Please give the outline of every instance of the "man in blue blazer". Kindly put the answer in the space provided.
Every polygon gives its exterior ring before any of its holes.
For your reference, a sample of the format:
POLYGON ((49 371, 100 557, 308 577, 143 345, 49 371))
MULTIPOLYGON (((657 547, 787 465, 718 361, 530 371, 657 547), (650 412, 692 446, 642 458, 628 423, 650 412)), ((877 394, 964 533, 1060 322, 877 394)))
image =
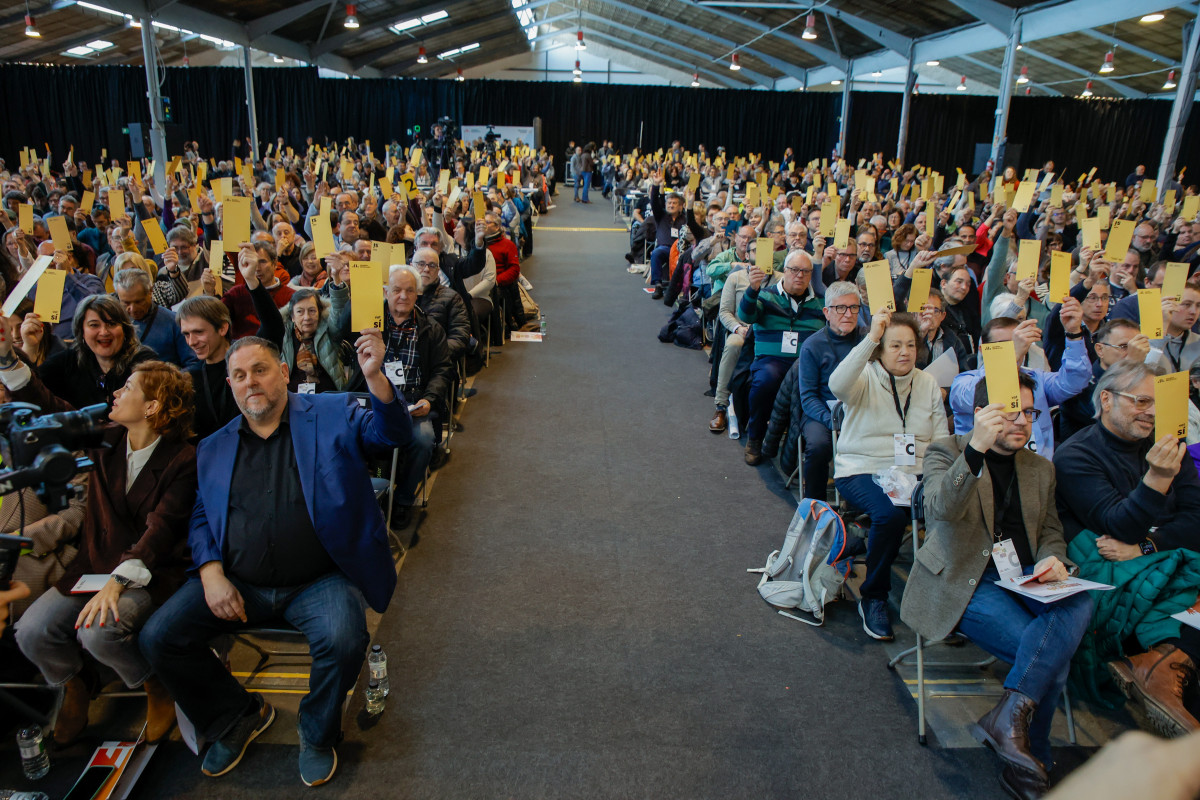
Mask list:
POLYGON ((395 589, 396 575, 382 515, 372 490, 365 459, 405 446, 413 434, 407 406, 381 371, 385 349, 380 331, 364 330, 357 343, 358 360, 371 394, 371 411, 339 394, 300 395, 287 392, 288 368, 274 344, 254 336, 236 341, 227 353, 228 379, 241 415, 202 441, 197 449, 199 488, 188 537, 196 575, 154 614, 140 634, 140 644, 153 669, 197 730, 212 743, 204 757, 201 772, 215 778, 235 768, 249 743, 272 723, 275 710, 258 695, 248 693, 214 655, 207 644, 217 635, 282 617, 306 636, 313 657, 309 692, 300 703, 300 775, 306 786, 325 784, 336 770, 343 698, 358 679, 368 644, 364 606, 384 612, 395 589))

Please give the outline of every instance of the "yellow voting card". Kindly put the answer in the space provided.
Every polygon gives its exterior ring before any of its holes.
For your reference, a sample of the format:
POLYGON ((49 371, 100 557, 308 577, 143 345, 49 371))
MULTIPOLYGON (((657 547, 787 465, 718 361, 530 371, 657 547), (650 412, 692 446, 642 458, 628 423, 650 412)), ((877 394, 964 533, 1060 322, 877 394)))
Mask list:
POLYGON ((485 165, 480 167, 479 172, 479 177, 477 183, 480 186, 486 187, 489 181, 490 173, 490 167, 485 165))
POLYGON ((328 213, 319 213, 311 219, 311 227, 313 235, 313 242, 315 251, 318 258, 323 258, 336 251, 332 230, 328 213))
POLYGON ((792 210, 797 216, 803 213, 804 199, 798 193, 792 196, 790 205, 792 210))
POLYGON ((1061 303, 1070 294, 1070 274, 1072 267, 1072 257, 1070 253, 1059 251, 1050 251, 1050 264, 1049 301, 1053 303, 1061 303))
POLYGON ((49 230, 56 251, 69 251, 73 249, 73 245, 65 218, 61 216, 46 217, 44 220, 49 230))
POLYGON ((370 261, 383 267, 384 275, 384 279, 386 280, 387 267, 391 265, 392 246, 390 243, 375 241, 371 241, 371 256, 370 261))
POLYGON ((1154 288, 1150 289, 1139 289, 1137 293, 1141 332, 1149 339, 1154 340, 1163 338, 1163 322, 1162 293, 1160 289, 1154 288))
POLYGON ((250 197, 228 197, 223 201, 222 218, 222 239, 226 253, 239 251, 239 244, 250 241, 251 220, 250 197))
POLYGON ((1083 246, 1095 252, 1099 250, 1101 246, 1100 230, 1099 218, 1092 217, 1084 220, 1080 226, 1083 246))
POLYGON ((1049 188, 1051 188, 1051 194, 1049 204, 1051 207, 1062 208, 1063 202, 1062 198, 1063 194, 1063 186, 1060 184, 1055 184, 1049 188))
POLYGON ((1015 412, 1021 410, 1019 384, 1014 345, 1012 341, 997 342, 980 344, 980 351, 983 361, 989 404, 1001 403, 1005 412, 1015 412))
POLYGON ((688 192, 693 193, 698 189, 700 182, 700 176, 699 172, 693 171, 690 175, 688 180, 687 189, 688 192))
POLYGON ((444 196, 448 195, 449 191, 449 184, 451 173, 449 169, 440 169, 437 185, 437 189, 440 194, 444 196))
POLYGON ((748 183, 746 187, 745 202, 746 208, 753 208, 758 206, 759 202, 759 188, 757 183, 748 183))
POLYGON ((127 169, 129 175, 136 185, 141 186, 142 184, 142 174, 140 161, 133 160, 127 162, 127 169))
POLYGON ((1038 269, 1041 253, 1042 240, 1035 239, 1031 240, 1020 240, 1018 255, 1016 275, 1018 282, 1030 278, 1037 278, 1038 269))
POLYGON ((756 240, 755 265, 767 275, 771 275, 774 271, 774 240, 769 237, 761 237, 756 240))
POLYGON ((90 214, 95 201, 95 192, 86 189, 83 193, 80 203, 80 208, 84 214, 90 214))
POLYGON ((416 148, 412 151, 411 160, 413 166, 419 166, 423 160, 423 148, 416 148))
POLYGON ((62 298, 67 274, 64 270, 52 269, 47 269, 37 281, 37 293, 35 298, 34 311, 45 323, 56 324, 61 321, 61 312, 62 298))
POLYGON ((1130 220, 1115 220, 1112 225, 1108 238, 1106 252, 1106 257, 1110 262, 1119 263, 1123 261, 1129 249, 1136 223, 1130 220))
POLYGON ((218 296, 223 295, 223 284, 222 275, 224 264, 224 250, 221 240, 216 240, 209 243, 209 261, 208 266, 209 270, 215 279, 216 287, 216 292, 218 296))
POLYGON ((1155 438, 1171 437, 1182 440, 1186 438, 1188 431, 1189 374, 1185 371, 1155 377, 1155 438))
POLYGON ((880 260, 867 263, 863 267, 866 283, 871 314, 873 315, 882 309, 896 310, 889 263, 885 260, 880 260))
POLYGON ((379 184, 383 199, 386 201, 390 199, 394 191, 390 180, 386 178, 379 180, 379 184))
POLYGON ((28 203, 22 203, 18 205, 18 224, 21 231, 30 236, 33 234, 33 225, 34 209, 32 205, 28 203))
POLYGON ((478 222, 482 222, 487 210, 487 202, 483 191, 475 191, 472 197, 472 206, 474 218, 478 222))
POLYGON ((140 220, 141 225, 153 252, 156 255, 162 255, 167 248, 167 243, 160 225, 156 219, 149 220, 140 220))
MULTIPOLYGON (((408 260, 405 242, 398 242, 391 245, 392 250, 389 265, 396 264, 407 264, 408 260)), ((387 279, 387 275, 385 271, 385 282, 387 279)))
MULTIPOLYGON (((833 243, 834 247, 841 249, 848 246, 851 226, 851 220, 838 217, 835 221, 834 239, 833 243)), ((824 224, 824 215, 823 213, 822 224, 824 224)))
POLYGON ((1019 185, 1011 207, 1021 213, 1028 212, 1037 184, 1033 181, 1021 181, 1019 185))
POLYGON ((1189 264, 1178 262, 1167 262, 1161 289, 1163 299, 1172 298, 1178 301, 1182 300, 1182 295, 1188 276, 1189 264))
POLYGON ((116 221, 127 216, 125 205, 123 191, 114 187, 108 192, 108 197, 110 216, 111 220, 116 221))
POLYGON ((1096 217, 1099 223, 1101 229, 1108 229, 1110 226, 1110 206, 1102 205, 1096 209, 1096 217))
POLYGON ((908 298, 907 311, 911 313, 918 313, 928 300, 933 276, 933 270, 920 268, 914 271, 908 298))
POLYGON ((1157 195, 1157 190, 1156 181, 1152 179, 1144 179, 1140 187, 1139 198, 1143 203, 1151 204, 1155 202, 1157 195))
POLYGON ((1176 190, 1170 189, 1165 192, 1163 204, 1166 212, 1169 215, 1174 213, 1177 202, 1176 197, 1176 190))
POLYGON ((350 262, 350 281, 352 312, 351 330, 357 333, 369 328, 383 329, 383 287, 378 266, 370 262, 350 262))
POLYGON ((932 241, 936 235, 936 215, 934 207, 930 204, 925 207, 925 233, 932 241))
POLYGON ((1185 220, 1190 221, 1194 221, 1200 211, 1200 195, 1190 195, 1183 198, 1182 210, 1180 216, 1185 220))
POLYGON ((284 189, 286 172, 281 168, 277 168, 275 172, 275 187, 277 191, 283 191, 284 189))

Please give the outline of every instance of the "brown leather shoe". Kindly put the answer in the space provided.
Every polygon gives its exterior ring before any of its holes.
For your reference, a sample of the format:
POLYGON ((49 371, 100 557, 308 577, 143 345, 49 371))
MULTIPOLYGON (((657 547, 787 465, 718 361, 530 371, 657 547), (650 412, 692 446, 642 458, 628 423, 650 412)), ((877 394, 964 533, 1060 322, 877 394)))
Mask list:
POLYGON ((1040 800, 1049 790, 1048 781, 1037 775, 1026 770, 1018 768, 1010 764, 1005 764, 1000 777, 1000 784, 1008 794, 1017 800, 1040 800))
POLYGON ((762 452, 762 440, 749 439, 745 447, 744 454, 744 459, 746 464, 752 466, 756 466, 762 463, 764 459, 762 452))
POLYGON ((1006 689, 1000 702, 973 727, 973 734, 978 741, 987 745, 1007 764, 1030 773, 1044 783, 1048 782, 1048 775, 1045 766, 1031 753, 1028 735, 1029 724, 1036 707, 1035 700, 1021 693, 1006 689))
POLYGON ((171 730, 176 721, 176 712, 174 702, 166 688, 154 677, 149 677, 142 686, 147 694, 147 715, 146 738, 149 743, 156 743, 164 739, 171 730))
POLYGON ((717 434, 726 431, 728 422, 726 410, 722 408, 717 408, 716 411, 709 424, 709 429, 712 433, 717 434))
POLYGON ((81 677, 75 676, 65 684, 63 701, 56 719, 53 737, 58 745, 67 745, 73 742, 88 725, 88 712, 92 695, 81 677))
POLYGON ((1144 720, 1153 731, 1168 737, 1178 737, 1199 729, 1200 723, 1187 709, 1183 702, 1185 686, 1196 681, 1196 667, 1188 656, 1172 644, 1159 644, 1147 652, 1109 663, 1109 671, 1127 697, 1139 704, 1139 710, 1144 712, 1144 720))

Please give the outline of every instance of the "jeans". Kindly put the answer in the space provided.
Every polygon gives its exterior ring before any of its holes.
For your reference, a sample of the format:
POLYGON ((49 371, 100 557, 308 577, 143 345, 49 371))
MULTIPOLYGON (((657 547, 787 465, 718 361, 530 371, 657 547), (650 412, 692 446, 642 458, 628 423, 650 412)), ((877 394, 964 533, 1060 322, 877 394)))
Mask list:
POLYGON ((396 496, 400 505, 414 505, 417 489, 424 478, 426 469, 431 459, 435 438, 434 421, 428 414, 425 418, 413 418, 413 437, 406 448, 401 451, 397 479, 396 496))
POLYGON ((802 425, 803 447, 803 497, 826 502, 830 463, 833 455, 831 430, 818 420, 810 419, 806 417, 802 425))
POLYGON ((141 634, 141 649, 162 682, 191 722, 208 740, 219 740, 239 718, 254 709, 255 700, 227 670, 208 645, 212 639, 250 625, 258 625, 282 618, 299 630, 307 638, 312 658, 308 694, 299 702, 301 739, 309 746, 323 748, 335 746, 341 731, 342 702, 353 686, 363 665, 369 640, 365 618, 365 602, 361 593, 342 572, 335 571, 303 586, 279 588, 254 587, 234 577, 229 578, 243 598, 247 622, 221 620, 214 615, 206 602, 203 584, 198 578, 191 579, 150 618, 141 634))
POLYGON ((113 669, 128 687, 137 688, 150 676, 151 669, 138 647, 138 632, 155 609, 147 589, 125 589, 116 603, 121 621, 114 622, 110 611, 102 625, 98 614, 89 628, 74 628, 78 615, 93 595, 63 595, 53 586, 25 611, 15 628, 16 639, 21 652, 36 665, 48 683, 57 686, 67 683, 82 670, 85 651, 102 664, 113 669))
MULTIPOLYGON (((1055 710, 1068 678, 1071 659, 1088 628, 1093 614, 1093 601, 1087 593, 1080 593, 1052 603, 1042 603, 1024 598, 994 584, 1000 577, 994 568, 988 568, 980 580, 959 624, 957 630, 990 654, 1012 665, 1004 683, 1005 688, 1025 694, 1038 703, 1029 730, 1032 753, 1048 767, 1052 763, 1049 735, 1055 710)), ((1026 575, 1032 574, 1032 565, 1024 569, 1026 575)))
POLYGON ((761 441, 765 435, 778 390, 788 371, 795 362, 795 357, 771 356, 757 356, 752 364, 750 372, 749 407, 749 419, 746 425, 747 439, 761 441))
POLYGON ((723 348, 720 355, 715 392, 715 405, 719 408, 727 408, 731 394, 729 386, 735 368, 745 342, 743 336, 731 333, 726 333, 723 348))
POLYGON ((592 172, 585 172, 579 176, 582 180, 582 202, 589 203, 589 193, 592 177, 592 172))
POLYGON ((669 266, 670 246, 657 246, 651 251, 650 270, 650 283, 657 286, 664 284, 664 268, 669 266))
POLYGON ((910 510, 906 507, 895 506, 880 487, 875 483, 871 474, 860 474, 835 479, 835 484, 851 505, 867 513, 870 518, 871 526, 868 537, 866 561, 866 576, 860 590, 861 596, 865 599, 887 600, 891 586, 891 567, 897 557, 905 529, 910 519, 910 510))

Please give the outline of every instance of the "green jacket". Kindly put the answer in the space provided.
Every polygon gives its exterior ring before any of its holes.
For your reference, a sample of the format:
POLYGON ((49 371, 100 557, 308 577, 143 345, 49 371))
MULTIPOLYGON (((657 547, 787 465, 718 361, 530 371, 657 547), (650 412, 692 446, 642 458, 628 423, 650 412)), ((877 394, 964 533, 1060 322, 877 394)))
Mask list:
MULTIPOLYGON (((347 286, 340 289, 330 287, 330 307, 318 327, 313 343, 316 356, 322 368, 330 377, 339 391, 346 389, 354 370, 343 362, 340 343, 337 333, 338 327, 337 323, 346 308, 349 290, 347 286)), ((285 333, 281 349, 282 355, 290 370, 296 370, 296 341, 294 321, 287 316, 284 320, 285 333)))
POLYGON ((1071 539, 1067 555, 1080 569, 1081 578, 1115 586, 1115 590, 1091 592, 1095 607, 1091 629, 1080 644, 1072 661, 1070 684, 1075 695, 1111 708, 1120 706, 1122 695, 1113 685, 1105 664, 1125 655, 1123 644, 1132 634, 1144 649, 1180 635, 1181 623, 1170 616, 1194 605, 1200 583, 1200 553, 1183 549, 1168 550, 1114 563, 1103 558, 1095 547, 1096 534, 1085 529, 1071 539))
MULTIPOLYGON (((727 277, 732 270, 733 264, 740 261, 749 263, 753 263, 753 258, 742 259, 737 256, 735 248, 731 247, 709 261, 706 267, 706 273, 713 279, 712 290, 714 294, 721 290, 727 277)), ((787 250, 773 252, 773 267, 776 272, 780 271, 787 255, 787 250)))
POLYGON ((803 301, 793 311, 790 301, 782 292, 780 282, 758 290, 747 288, 737 308, 737 316, 741 321, 753 326, 755 357, 770 356, 793 358, 798 357, 799 347, 809 335, 824 327, 826 321, 822 312, 824 299, 816 296, 810 285, 803 301), (783 352, 784 332, 798 332, 796 350, 792 352, 783 352))

